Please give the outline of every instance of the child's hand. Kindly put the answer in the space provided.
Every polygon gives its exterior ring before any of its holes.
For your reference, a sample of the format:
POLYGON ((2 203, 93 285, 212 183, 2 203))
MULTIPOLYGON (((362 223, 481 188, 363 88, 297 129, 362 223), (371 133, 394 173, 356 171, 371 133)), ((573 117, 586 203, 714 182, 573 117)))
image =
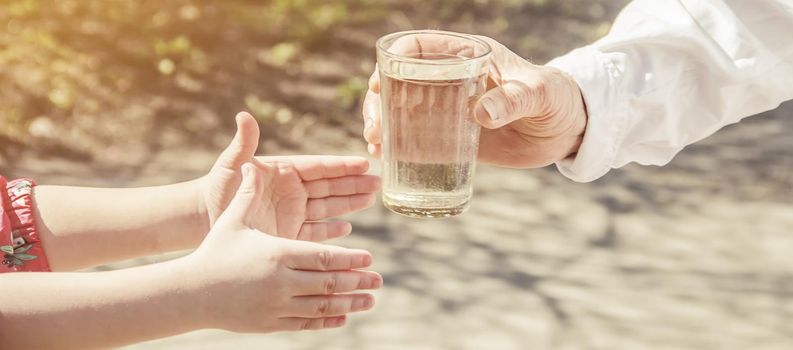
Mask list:
POLYGON ((330 328, 343 326, 347 313, 370 309, 375 302, 370 294, 337 294, 362 289, 376 289, 382 285, 382 277, 374 272, 353 270, 370 266, 372 259, 369 252, 286 239, 267 235, 253 227, 261 212, 272 210, 265 198, 280 175, 279 169, 267 165, 257 166, 247 163, 242 166, 243 178, 238 190, 225 211, 218 219, 200 247, 185 259, 195 268, 195 276, 204 295, 200 305, 205 305, 208 326, 243 332, 265 332, 330 328))
POLYGON ((230 202, 240 182, 240 168, 243 163, 252 162, 257 165, 268 164, 274 165, 278 170, 262 195, 262 208, 273 208, 253 214, 252 226, 267 233, 293 239, 320 241, 350 234, 351 228, 349 222, 314 222, 338 216, 370 207, 375 202, 375 193, 380 189, 380 180, 377 176, 363 175, 368 169, 368 160, 358 157, 320 156, 253 157, 259 142, 259 131, 257 123, 251 115, 243 112, 237 115, 237 133, 229 146, 220 156, 208 174, 201 182, 202 202, 201 206, 205 209, 210 227, 230 202))

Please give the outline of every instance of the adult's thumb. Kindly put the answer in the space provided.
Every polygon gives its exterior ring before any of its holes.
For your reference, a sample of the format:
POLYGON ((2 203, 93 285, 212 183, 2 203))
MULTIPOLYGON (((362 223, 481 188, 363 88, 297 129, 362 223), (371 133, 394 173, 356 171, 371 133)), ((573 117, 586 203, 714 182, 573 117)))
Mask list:
POLYGON ((486 92, 479 100, 475 107, 474 114, 477 120, 483 127, 491 129, 499 128, 521 118, 538 116, 542 114, 542 108, 544 97, 539 89, 522 82, 512 80, 486 92))

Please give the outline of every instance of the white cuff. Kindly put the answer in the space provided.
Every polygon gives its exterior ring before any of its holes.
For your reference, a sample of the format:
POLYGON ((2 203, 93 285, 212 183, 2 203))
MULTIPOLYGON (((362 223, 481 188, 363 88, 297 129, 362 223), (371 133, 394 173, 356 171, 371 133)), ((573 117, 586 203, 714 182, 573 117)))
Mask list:
POLYGON ((627 112, 626 100, 619 98, 618 81, 622 74, 617 64, 620 60, 622 54, 614 53, 606 54, 590 46, 575 50, 548 63, 547 65, 561 70, 571 75, 578 84, 585 100, 588 116, 587 124, 583 141, 576 155, 556 163, 558 170, 565 176, 576 182, 590 182, 602 177, 612 168, 623 134, 627 112))

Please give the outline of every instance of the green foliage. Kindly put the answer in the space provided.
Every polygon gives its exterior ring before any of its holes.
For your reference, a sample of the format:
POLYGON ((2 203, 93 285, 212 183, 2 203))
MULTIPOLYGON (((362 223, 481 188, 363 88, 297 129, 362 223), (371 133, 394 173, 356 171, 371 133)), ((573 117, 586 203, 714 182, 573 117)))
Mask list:
POLYGON ((190 52, 191 48, 191 40, 184 35, 180 35, 175 38, 171 40, 156 39, 154 46, 155 52, 160 56, 170 56, 183 55, 190 52))
POLYGON ((299 45, 292 42, 283 42, 274 45, 267 51, 265 57, 265 61, 277 67, 283 67, 292 61, 299 53, 301 49, 299 45))
POLYGON ((219 126, 230 127, 229 116, 246 107, 262 122, 283 131, 303 124, 299 119, 309 114, 321 125, 358 131, 360 120, 349 115, 358 108, 373 66, 373 42, 379 35, 398 30, 432 28, 490 35, 529 58, 540 62, 604 34, 614 13, 626 1, 530 0, 182 0, 162 1, 8 0, 0 2, 0 22, 6 24, 0 32, 0 140, 11 140, 47 150, 58 149, 114 159, 140 148, 144 152, 163 146, 168 139, 183 139, 194 147, 211 138, 196 139, 194 135, 206 135, 217 131, 219 126), (166 131, 184 134, 177 137, 167 135, 166 131))
POLYGON ((344 108, 350 108, 356 105, 361 97, 365 94, 368 88, 368 85, 366 80, 359 77, 351 77, 337 87, 337 97, 340 105, 344 108))

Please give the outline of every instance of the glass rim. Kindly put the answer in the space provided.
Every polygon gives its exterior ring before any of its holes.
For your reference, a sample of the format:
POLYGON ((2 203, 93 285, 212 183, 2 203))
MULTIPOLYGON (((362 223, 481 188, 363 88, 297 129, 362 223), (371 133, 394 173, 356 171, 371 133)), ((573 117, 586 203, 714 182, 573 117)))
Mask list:
POLYGON ((485 41, 472 35, 468 34, 437 30, 408 30, 387 34, 379 38, 376 42, 376 48, 379 53, 390 58, 402 61, 425 64, 446 65, 457 65, 474 61, 486 59, 493 52, 492 47, 485 41), (481 45, 485 48, 485 52, 474 57, 464 57, 457 60, 437 60, 418 58, 406 56, 394 53, 383 47, 386 41, 409 35, 415 35, 418 34, 430 34, 455 37, 471 41, 477 44, 481 45))

